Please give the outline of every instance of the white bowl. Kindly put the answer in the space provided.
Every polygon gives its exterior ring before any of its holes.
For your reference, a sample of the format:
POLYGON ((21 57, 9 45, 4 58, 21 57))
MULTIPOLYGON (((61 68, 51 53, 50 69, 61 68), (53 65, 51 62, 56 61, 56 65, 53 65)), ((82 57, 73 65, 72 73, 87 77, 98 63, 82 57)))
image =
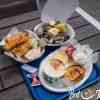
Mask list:
MULTIPOLYGON (((74 89, 78 88, 79 87, 84 83, 85 83, 88 78, 89 78, 91 74, 93 69, 93 65, 90 63, 85 64, 84 66, 86 70, 85 75, 82 80, 79 80, 81 81, 76 84, 71 85, 71 84, 67 82, 66 84, 68 84, 68 87, 65 87, 65 86, 61 88, 57 87, 58 83, 56 85, 52 85, 50 84, 45 80, 43 74, 45 66, 46 67, 48 59, 52 59, 51 58, 55 53, 56 51, 52 53, 44 59, 40 65, 39 74, 39 78, 41 82, 42 85, 47 89, 51 91, 60 93, 61 92, 66 92, 70 89, 69 88, 73 90, 74 89)), ((62 82, 62 80, 60 84, 64 84, 62 82)))
MULTIPOLYGON (((62 43, 58 44, 46 43, 44 40, 44 43, 48 46, 59 46, 64 45, 68 43, 72 40, 73 40, 75 36, 75 32, 73 28, 68 24, 66 24, 69 30, 68 35, 71 37, 69 39, 62 43)), ((37 35, 39 33, 36 31, 46 23, 41 23, 37 25, 36 25, 34 29, 34 31, 37 35)), ((41 38, 41 40, 42 40, 42 39, 41 38)))

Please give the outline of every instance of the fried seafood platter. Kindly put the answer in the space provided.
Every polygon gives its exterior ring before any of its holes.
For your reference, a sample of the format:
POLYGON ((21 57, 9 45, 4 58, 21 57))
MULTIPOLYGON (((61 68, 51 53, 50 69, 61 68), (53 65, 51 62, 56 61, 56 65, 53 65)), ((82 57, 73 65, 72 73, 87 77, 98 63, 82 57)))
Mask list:
POLYGON ((25 31, 19 32, 17 32, 13 34, 11 34, 5 37, 2 41, 3 44, 2 47, 4 51, 4 55, 5 53, 8 57, 9 56, 17 61, 24 63, 27 63, 31 61, 36 59, 42 55, 44 51, 44 48, 40 43, 39 39, 35 36, 33 32, 29 30, 25 31))
MULTIPOLYGON (((65 47, 62 47, 52 53, 45 58, 40 65, 39 73, 39 77, 42 85, 49 90, 56 92, 65 92, 69 89, 68 88, 74 89, 78 87, 84 83, 88 78, 90 75, 92 71, 92 64, 87 63, 83 64, 77 62, 79 61, 74 60, 73 54, 75 55, 74 53, 76 50, 77 49, 72 46, 68 46, 70 47, 63 46, 65 47)), ((81 57, 81 60, 84 60, 84 57, 80 55, 79 57, 81 57)), ((83 51, 79 51, 82 53, 83 53, 83 51)))

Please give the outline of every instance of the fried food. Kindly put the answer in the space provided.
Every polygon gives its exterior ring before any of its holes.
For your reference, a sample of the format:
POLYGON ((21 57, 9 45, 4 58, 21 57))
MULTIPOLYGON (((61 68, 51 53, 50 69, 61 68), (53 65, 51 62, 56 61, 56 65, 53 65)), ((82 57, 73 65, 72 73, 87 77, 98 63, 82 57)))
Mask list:
POLYGON ((25 55, 32 47, 29 42, 26 42, 21 45, 13 49, 11 52, 16 55, 21 57, 25 55))
POLYGON ((60 30, 56 28, 52 28, 48 30, 49 33, 55 36, 58 35, 59 31, 60 30))
POLYGON ((28 30, 22 32, 18 32, 14 34, 10 34, 3 39, 3 49, 5 54, 14 59, 23 63, 26 63, 31 61, 41 56, 44 50, 44 46, 41 46, 40 42, 33 33, 32 31, 28 30))
POLYGON ((36 58, 40 55, 41 51, 41 48, 37 48, 29 50, 27 54, 26 53, 25 58, 29 59, 30 60, 34 59, 32 58, 36 58))
POLYGON ((51 59, 50 63, 52 67, 56 70, 58 70, 60 66, 63 66, 63 63, 58 59, 51 59))
POLYGON ((56 44, 60 44, 64 42, 65 41, 66 41, 70 38, 69 29, 68 25, 65 23, 61 21, 57 21, 51 20, 47 23, 42 23, 44 24, 39 26, 41 27, 39 27, 35 30, 39 38, 44 40, 47 44, 52 44, 52 45, 56 44))
POLYGON ((72 81, 75 81, 79 79, 85 75, 85 68, 79 65, 73 65, 69 67, 65 70, 65 75, 64 73, 65 78, 66 78, 72 81))
POLYGON ((9 50, 17 46, 18 45, 19 45, 27 41, 29 37, 27 32, 19 32, 19 33, 6 38, 5 41, 5 45, 4 46, 5 50, 9 50))
POLYGON ((59 29, 59 32, 64 33, 66 31, 68 31, 67 27, 64 26, 66 26, 65 23, 60 23, 54 26, 58 29, 59 29))
POLYGON ((69 62, 69 58, 65 52, 63 51, 59 51, 55 56, 55 58, 62 62, 64 64, 68 63, 69 62))

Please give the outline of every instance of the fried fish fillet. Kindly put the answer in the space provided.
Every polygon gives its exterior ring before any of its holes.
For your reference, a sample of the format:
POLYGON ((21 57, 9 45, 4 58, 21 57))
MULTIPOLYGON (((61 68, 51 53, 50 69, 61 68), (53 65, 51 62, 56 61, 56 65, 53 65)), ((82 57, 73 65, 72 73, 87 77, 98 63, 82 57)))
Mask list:
POLYGON ((21 57, 25 55, 32 47, 29 43, 30 42, 26 42, 21 45, 13 49, 11 52, 16 55, 21 57))
POLYGON ((82 76, 84 76, 85 72, 85 68, 79 65, 73 65, 69 67, 65 70, 65 75, 64 76, 68 79, 72 81, 74 81, 81 77, 82 76))
POLYGON ((4 49, 7 50, 9 50, 17 46, 18 45, 19 45, 27 41, 29 37, 28 38, 28 33, 26 32, 21 32, 19 33, 14 35, 6 38, 5 41, 4 49))

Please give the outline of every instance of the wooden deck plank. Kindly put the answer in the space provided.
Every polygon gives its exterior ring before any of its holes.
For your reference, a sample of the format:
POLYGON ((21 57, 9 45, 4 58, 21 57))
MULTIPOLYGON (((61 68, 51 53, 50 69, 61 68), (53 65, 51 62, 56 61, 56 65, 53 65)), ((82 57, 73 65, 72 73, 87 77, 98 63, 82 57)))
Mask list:
POLYGON ((96 87, 99 91, 100 90, 100 81, 96 83, 96 87))
POLYGON ((96 18, 96 19, 100 21, 100 0, 80 0, 80 7, 82 8, 92 16, 96 18))
POLYGON ((34 29, 32 28, 39 23, 40 23, 40 20, 39 19, 37 20, 28 21, 28 22, 16 25, 14 25, 14 26, 3 29, 0 29, 0 39, 1 39, 8 34, 8 32, 12 29, 10 28, 16 27, 20 30, 30 29, 34 29))
POLYGON ((27 21, 28 20, 30 20, 40 17, 40 13, 37 11, 32 11, 30 12, 21 14, 16 16, 10 17, 0 20, 0 28, 2 28, 15 24, 27 21))
POLYGON ((7 90, 2 92, 1 94, 0 92, 0 100, 8 100, 6 99, 11 100, 34 100, 36 99, 32 99, 31 94, 30 96, 29 92, 26 87, 24 83, 23 84, 16 86, 18 87, 11 88, 7 90))
POLYGON ((2 89, 7 88, 21 82, 23 82, 23 80, 20 74, 20 72, 18 68, 18 66, 14 65, 10 68, 0 72, 0 74, 2 78, 4 84, 4 88, 2 89))
POLYGON ((66 21, 75 29, 85 25, 89 24, 85 19, 81 17, 78 17, 71 20, 66 21))
MULTIPOLYGON (((40 13, 37 11, 32 11, 30 12, 24 13, 16 16, 5 18, 1 20, 0 21, 0 28, 3 28, 8 26, 12 26, 12 25, 20 23, 25 22, 29 20, 30 22, 32 20, 40 17, 40 13)), ((71 19, 81 16, 76 12, 74 12, 69 19, 71 20, 71 19)))
POLYGON ((71 20, 72 19, 80 16, 77 12, 73 12, 70 18, 68 19, 71 20))
POLYGON ((100 52, 98 52, 98 59, 97 63, 100 64, 100 52))
POLYGON ((8 57, 4 55, 0 55, 0 70, 3 68, 10 66, 9 67, 11 66, 12 68, 11 64, 12 65, 16 64, 16 62, 8 57))
POLYGON ((1 73, 0 76, 0 91, 2 89, 2 85, 3 85, 1 77, 1 73))
POLYGON ((2 89, 1 84, 0 82, 0 91, 2 89))
POLYGON ((95 35, 100 34, 100 31, 95 28, 94 26, 90 25, 86 25, 86 26, 75 29, 77 39, 80 40, 82 40, 88 37, 95 35))
POLYGON ((95 50, 100 49, 100 34, 99 34, 95 36, 84 40, 80 41, 81 44, 89 44, 93 50, 95 50))
POLYGON ((0 91, 2 89, 1 85, 1 81, 0 84, 0 91))

